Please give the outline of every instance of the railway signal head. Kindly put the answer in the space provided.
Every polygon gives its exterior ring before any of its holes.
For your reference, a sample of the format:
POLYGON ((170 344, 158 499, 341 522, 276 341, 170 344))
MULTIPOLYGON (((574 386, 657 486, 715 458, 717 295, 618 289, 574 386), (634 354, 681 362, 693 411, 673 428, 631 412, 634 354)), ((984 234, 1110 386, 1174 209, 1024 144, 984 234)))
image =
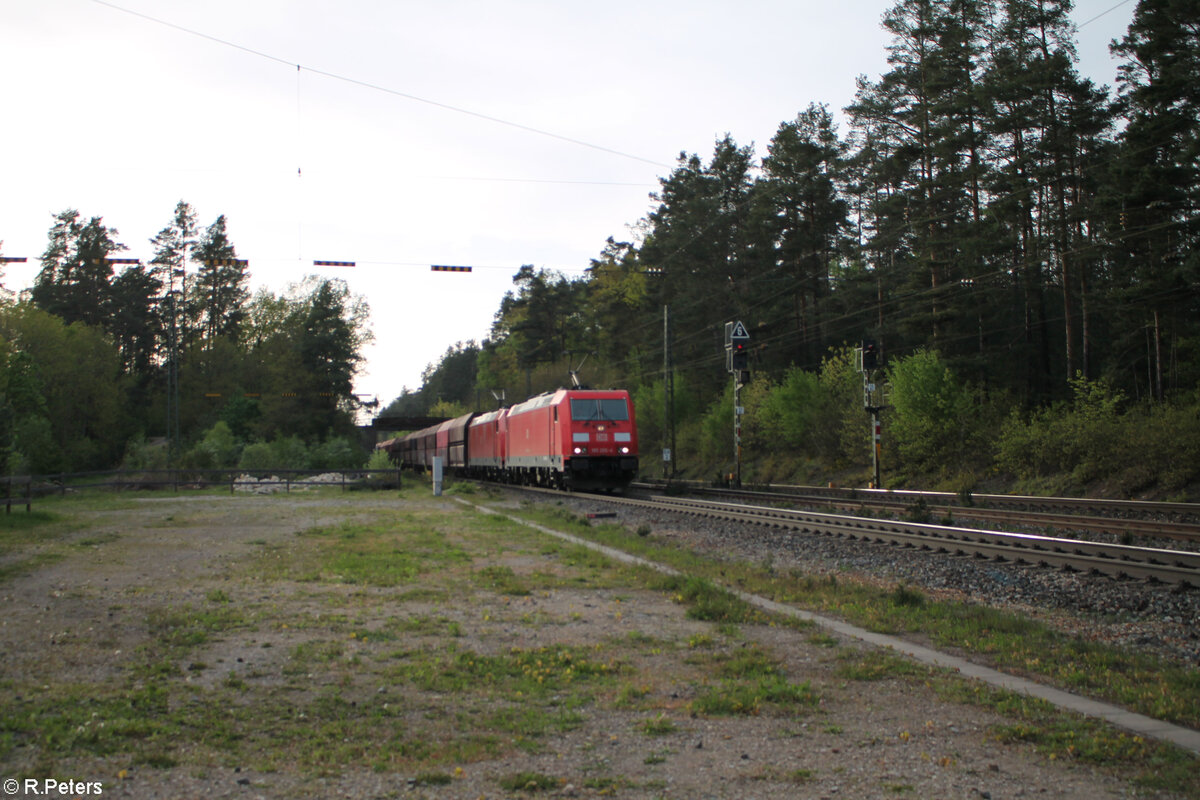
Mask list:
POLYGON ((733 370, 748 370, 748 352, 743 342, 735 342, 731 350, 731 365, 733 370))
POLYGON ((749 381, 749 356, 748 345, 750 337, 744 325, 741 321, 725 323, 725 339, 727 358, 727 370, 736 376, 739 383, 743 385, 749 381))
POLYGON ((862 344, 862 369, 865 371, 872 371, 879 368, 880 356, 878 346, 874 341, 864 340, 862 344))

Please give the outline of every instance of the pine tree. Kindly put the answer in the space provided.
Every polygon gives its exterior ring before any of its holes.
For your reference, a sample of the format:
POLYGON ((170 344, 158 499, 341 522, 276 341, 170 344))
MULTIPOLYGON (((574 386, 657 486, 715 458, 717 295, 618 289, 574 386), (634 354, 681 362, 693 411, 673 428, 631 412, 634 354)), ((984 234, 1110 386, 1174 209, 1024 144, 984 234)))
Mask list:
POLYGON ((869 248, 877 252, 877 268, 899 272, 899 277, 887 282, 908 295, 900 325, 909 345, 928 344, 950 352, 960 351, 974 338, 962 335, 971 318, 964 311, 959 281, 979 271, 981 248, 978 226, 982 216, 981 182, 983 162, 978 81, 986 15, 983 4, 974 0, 902 0, 884 16, 883 26, 894 35, 889 51, 890 70, 877 82, 861 80, 855 103, 847 109, 862 139, 869 138, 879 159, 868 166, 873 175, 859 181, 877 187, 871 212, 876 222, 869 248))
POLYGON ((182 342, 190 338, 188 334, 189 327, 183 301, 187 293, 187 266, 191 260, 196 243, 196 213, 189 204, 182 200, 177 203, 171 222, 150 241, 154 247, 154 254, 151 263, 154 274, 165 294, 159 308, 164 336, 160 349, 162 362, 168 361, 170 353, 177 352, 182 342))
POLYGON ((845 250, 849 207, 838 191, 844 147, 838 140, 832 116, 824 105, 812 104, 793 121, 783 123, 772 140, 762 166, 766 177, 755 187, 766 236, 774 252, 773 269, 763 272, 765 295, 788 299, 789 308, 778 309, 795 323, 782 336, 787 357, 777 365, 785 368, 790 362, 810 366, 817 364, 827 345, 823 316, 825 303, 830 293, 830 276, 836 262, 845 250))
POLYGON ((366 326, 368 310, 363 299, 351 295, 344 281, 310 278, 297 288, 289 326, 302 372, 297 376, 299 393, 307 398, 308 412, 300 423, 307 429, 302 432, 310 437, 321 436, 338 429, 347 416, 341 413, 354 408, 353 379, 363 359, 362 346, 370 340, 370 333, 366 326))
POLYGON ((599 257, 592 259, 588 269, 586 299, 588 328, 587 333, 588 349, 596 351, 599 357, 611 361, 630 358, 631 372, 639 372, 640 366, 650 366, 650 360, 644 365, 638 363, 644 355, 651 358, 655 365, 661 364, 660 337, 647 335, 647 329, 639 322, 648 318, 657 319, 662 311, 651 299, 652 286, 659 276, 646 274, 637 249, 632 242, 619 242, 609 237, 599 257))
POLYGON ((1087 368, 1087 277, 1094 259, 1085 239, 1092 213, 1092 186, 1107 124, 1103 93, 1079 76, 1074 66, 1075 54, 1069 0, 1006 0, 990 46, 991 59, 982 82, 988 112, 983 123, 993 152, 988 188, 992 194, 989 210, 991 238, 999 244, 990 257, 994 275, 1012 274, 1023 297, 1023 307, 1014 309, 1014 317, 1022 318, 1026 393, 1035 402, 1065 388, 1076 371, 1087 368), (1062 318, 1062 337, 1052 335, 1049 317, 1062 318), (1051 311, 1056 291, 1061 313, 1051 311))
POLYGON ((48 246, 41 258, 42 267, 31 290, 31 298, 37 306, 60 317, 67 323, 80 322, 99 327, 105 326, 111 306, 110 285, 114 270, 108 259, 115 253, 127 249, 115 239, 119 232, 103 225, 102 217, 94 217, 84 223, 77 210, 69 209, 55 215, 55 223, 50 230, 48 246))
POLYGON ((106 324, 118 348, 124 373, 133 376, 141 383, 149 380, 164 333, 159 305, 162 285, 155 271, 138 264, 128 267, 111 282, 112 312, 106 324))
POLYGON ((246 317, 245 305, 249 298, 247 286, 248 278, 245 264, 237 257, 235 248, 228 236, 226 216, 220 215, 200 236, 195 246, 194 257, 200 264, 198 275, 189 292, 187 300, 190 318, 197 320, 199 336, 208 342, 220 336, 229 337, 236 341, 246 317))
POLYGON ((1144 329, 1151 337, 1145 372, 1151 396, 1162 400, 1171 381, 1170 350, 1180 340, 1200 334, 1200 302, 1195 288, 1200 281, 1200 113, 1200 6, 1189 0, 1139 0, 1127 35, 1111 49, 1126 60, 1119 70, 1119 105, 1127 123, 1121 135, 1110 182, 1108 236, 1114 243, 1114 263, 1128 321, 1127 330, 1131 345, 1138 331, 1144 329))
POLYGON ((725 322, 745 314, 749 307, 753 279, 768 256, 753 257, 754 231, 752 224, 752 148, 738 146, 728 134, 716 144, 711 162, 705 167, 697 155, 680 154, 677 168, 666 178, 660 179, 661 191, 651 196, 660 203, 647 219, 648 233, 638 255, 645 267, 655 269, 659 294, 657 308, 669 303, 675 330, 681 332, 677 339, 676 363, 711 366, 714 372, 724 367, 720 352, 725 322))

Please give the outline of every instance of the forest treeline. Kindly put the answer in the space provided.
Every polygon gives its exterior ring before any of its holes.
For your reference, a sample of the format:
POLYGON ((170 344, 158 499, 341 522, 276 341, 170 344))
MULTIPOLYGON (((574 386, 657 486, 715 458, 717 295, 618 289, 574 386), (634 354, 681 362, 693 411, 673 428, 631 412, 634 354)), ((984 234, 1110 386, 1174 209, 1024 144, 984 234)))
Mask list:
POLYGON ((366 302, 350 293, 344 282, 311 276, 278 295, 265 289, 251 295, 246 261, 238 258, 223 215, 204 228, 190 204, 180 201, 167 225, 153 238, 154 257, 146 264, 119 256, 127 248, 101 217, 85 218, 72 208, 56 214, 34 286, 16 298, 9 292, 0 302, 0 456, 9 475, 105 469, 121 464, 134 468, 247 466, 256 469, 360 466, 365 457, 354 426, 358 402, 351 383, 370 335, 366 302))
POLYGON ((781 125, 761 156, 726 134, 707 158, 682 152, 628 241, 610 238, 581 279, 523 266, 497 312, 488 340, 455 345, 387 413, 410 414, 494 407, 493 394, 514 400, 567 382, 567 370, 581 365, 587 383, 628 387, 637 397, 645 472, 655 472, 664 423, 664 309, 669 309, 669 344, 678 467, 725 472, 732 457, 732 398, 723 353, 723 325, 741 319, 751 334, 752 381, 740 398, 746 409, 746 455, 753 478, 772 479, 860 470, 869 462, 869 435, 852 349, 865 339, 878 343, 886 363, 885 451, 892 480, 915 479, 972 485, 999 471, 1034 488, 1072 490, 1105 479, 1126 494, 1152 487, 1178 493, 1200 474, 1200 6, 1183 0, 1139 0, 1126 36, 1111 45, 1121 62, 1113 90, 1080 76, 1076 67, 1074 33, 1067 0, 900 0, 882 19, 891 37, 885 74, 860 80, 841 132, 827 106, 814 103, 781 125))

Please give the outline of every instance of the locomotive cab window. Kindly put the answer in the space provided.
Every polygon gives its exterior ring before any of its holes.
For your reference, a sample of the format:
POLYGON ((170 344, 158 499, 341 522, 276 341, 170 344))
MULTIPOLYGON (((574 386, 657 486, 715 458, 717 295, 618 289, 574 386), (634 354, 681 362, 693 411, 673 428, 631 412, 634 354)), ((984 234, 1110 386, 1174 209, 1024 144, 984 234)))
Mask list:
POLYGON ((572 398, 571 403, 571 414, 574 421, 625 421, 629 419, 627 404, 625 398, 594 398, 582 399, 572 398))

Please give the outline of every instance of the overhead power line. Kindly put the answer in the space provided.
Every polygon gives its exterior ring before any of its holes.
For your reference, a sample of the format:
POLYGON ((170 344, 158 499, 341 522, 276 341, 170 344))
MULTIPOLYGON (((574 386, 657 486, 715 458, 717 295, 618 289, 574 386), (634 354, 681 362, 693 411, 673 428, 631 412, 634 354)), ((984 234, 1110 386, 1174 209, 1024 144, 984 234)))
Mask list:
POLYGON ((1110 13, 1118 8, 1133 1, 1131 0, 1122 0, 1120 2, 1103 12, 1079 24, 1077 27, 1081 28, 1093 22, 1110 13))
POLYGON ((116 5, 105 0, 91 0, 96 4, 227 47, 274 62, 335 80, 457 113, 617 156, 668 169, 672 166, 658 161, 509 120, 422 97, 356 78, 291 62, 278 56, 189 28, 146 14, 116 5))

